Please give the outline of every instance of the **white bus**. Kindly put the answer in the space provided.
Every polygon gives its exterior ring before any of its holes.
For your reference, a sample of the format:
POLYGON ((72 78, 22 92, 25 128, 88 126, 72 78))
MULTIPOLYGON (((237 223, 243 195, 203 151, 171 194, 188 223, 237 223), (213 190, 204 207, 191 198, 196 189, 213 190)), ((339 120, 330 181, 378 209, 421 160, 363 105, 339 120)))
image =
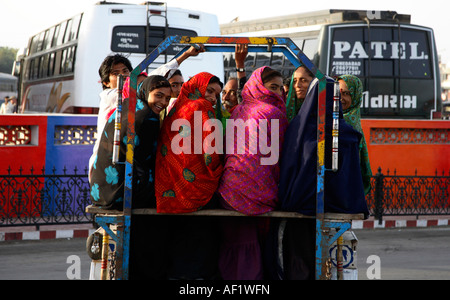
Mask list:
MULTIPOLYGON (((168 36, 174 35, 187 36, 218 36, 220 32, 217 16, 202 12, 170 7, 160 2, 149 2, 142 4, 125 4, 106 2, 99 2, 82 13, 40 32, 30 38, 26 54, 22 59, 19 89, 20 105, 19 111, 25 113, 59 113, 94 114, 98 113, 99 94, 102 90, 98 70, 105 57, 119 52, 129 58, 134 69, 161 42, 168 36)), ((198 56, 189 58, 179 67, 186 80, 191 76, 203 71, 207 71, 223 79, 223 56, 218 53, 203 53, 198 56)), ((174 44, 150 67, 149 71, 172 59, 183 47, 174 44)))
MULTIPOLYGON (((361 79, 366 90, 364 96, 361 112, 363 117, 372 118, 413 119, 440 119, 442 107, 439 66, 433 29, 417 25, 411 24, 411 16, 390 11, 330 10, 320 11, 232 23, 221 25, 221 34, 229 36, 258 36, 289 37, 322 72, 330 76, 337 76, 345 74, 353 74, 361 79)), ((245 65, 248 72, 267 64, 282 72, 285 77, 290 77, 294 70, 293 65, 279 53, 252 53, 247 56, 245 65)), ((224 59, 226 76, 235 70, 233 53, 228 53, 224 59)))

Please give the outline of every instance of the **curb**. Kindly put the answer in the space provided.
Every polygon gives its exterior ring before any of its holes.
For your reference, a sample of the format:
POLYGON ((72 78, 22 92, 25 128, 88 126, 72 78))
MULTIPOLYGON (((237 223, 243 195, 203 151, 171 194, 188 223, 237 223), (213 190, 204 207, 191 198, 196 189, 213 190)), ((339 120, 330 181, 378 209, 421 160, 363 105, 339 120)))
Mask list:
POLYGON ((352 221, 352 229, 367 229, 388 228, 403 228, 426 227, 449 226, 450 220, 448 219, 427 219, 411 220, 407 220, 401 219, 403 220, 383 220, 381 224, 376 220, 372 220, 360 221, 361 220, 352 221))
MULTIPOLYGON (((87 238, 90 234, 94 233, 97 229, 63 229, 32 231, 21 230, 18 227, 17 231, 5 232, 0 232, 0 242, 7 241, 36 240, 60 239, 83 238, 87 238)), ((434 227, 441 226, 450 226, 450 219, 428 219, 410 220, 400 219, 398 220, 383 220, 381 224, 376 220, 363 220, 365 221, 358 220, 352 221, 352 225, 351 229, 356 230, 371 229, 394 228, 434 227)))
POLYGON ((62 230, 52 230, 34 231, 30 231, 4 232, 0 232, 0 242, 5 241, 37 240, 60 239, 82 238, 86 238, 96 230, 94 229, 77 229, 69 230, 66 229, 62 230))

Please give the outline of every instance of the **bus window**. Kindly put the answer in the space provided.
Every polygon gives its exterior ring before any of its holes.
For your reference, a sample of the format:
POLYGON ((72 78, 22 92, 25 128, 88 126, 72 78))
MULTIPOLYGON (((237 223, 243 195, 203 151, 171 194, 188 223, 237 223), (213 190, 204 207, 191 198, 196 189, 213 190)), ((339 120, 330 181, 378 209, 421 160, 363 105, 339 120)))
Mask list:
POLYGON ((61 74, 65 74, 74 72, 73 68, 74 64, 76 47, 70 47, 65 49, 64 49, 62 53, 61 64, 61 74))
POLYGON ((45 34, 47 32, 41 32, 39 36, 39 38, 37 48, 37 52, 44 50, 44 46, 45 34))
POLYGON ((36 52, 37 43, 37 39, 38 39, 37 35, 36 35, 32 37, 30 42, 29 49, 29 55, 34 54, 32 53, 36 52))
MULTIPOLYGON (((192 30, 176 28, 168 28, 168 35, 171 36, 177 35, 180 36, 184 36, 195 37, 198 35, 197 32, 196 32, 192 30)), ((176 55, 179 51, 178 46, 174 45, 171 45, 166 51, 168 55, 176 55)), ((162 29, 165 27, 159 27, 162 29)), ((151 51, 153 50, 151 47, 151 51)), ((163 40, 159 41, 162 42, 162 41, 163 40)))
POLYGON ((70 18, 67 22, 66 32, 65 33, 63 43, 66 43, 70 41, 71 39, 71 33, 73 20, 71 19, 70 18))
POLYGON ((282 70, 281 68, 281 72, 284 78, 285 77, 291 77, 294 72, 295 68, 293 64, 290 61, 290 60, 285 57, 284 58, 284 64, 282 70))
POLYGON ((423 31, 402 28, 400 40, 405 42, 407 46, 407 57, 410 59, 400 60, 400 76, 406 78, 429 79, 433 79, 433 73, 431 67, 432 66, 431 59, 430 41, 427 32, 423 31))
POLYGON ((333 75, 352 74, 358 76, 365 76, 384 77, 386 76, 395 77, 425 79, 429 79, 433 77, 432 70, 430 43, 427 32, 423 31, 395 26, 387 27, 371 27, 370 34, 367 27, 349 27, 335 28, 331 46, 331 61, 329 73, 333 75))
POLYGON ((60 50, 55 53, 53 65, 53 72, 54 76, 62 75, 61 74, 61 68, 62 52, 64 51, 60 50))
POLYGON ((235 62, 232 54, 231 53, 227 53, 225 54, 224 55, 224 67, 227 68, 231 68, 235 67, 235 62))
POLYGON ((122 53, 122 52, 135 53, 146 53, 145 44, 145 26, 117 26, 113 28, 111 44, 111 51, 122 53))
POLYGON ((364 41, 368 40, 364 36, 364 27, 343 27, 341 28, 336 28, 333 33, 330 55, 331 60, 329 74, 333 76, 338 75, 349 74, 357 76, 366 76, 365 72, 366 68, 364 58, 367 58, 364 48, 364 41))
POLYGON ((55 53, 51 53, 49 54, 48 71, 48 76, 51 77, 54 75, 55 56, 55 53))
POLYGON ((64 40, 64 36, 66 31, 67 24, 67 20, 66 22, 61 23, 59 27, 59 30, 56 43, 57 46, 62 45, 64 40))
POLYGON ((254 69, 256 64, 256 54, 254 53, 248 53, 247 57, 244 64, 246 69, 254 69))
POLYGON ((52 43, 51 47, 56 47, 58 44, 58 39, 61 28, 61 24, 59 24, 55 26, 54 35, 53 40, 52 38, 52 43))
MULTIPOLYGON (((117 26, 113 28, 111 46, 111 50, 115 52, 142 53, 146 53, 145 42, 145 32, 146 34, 145 26, 117 26)), ((148 42, 149 52, 153 51, 165 38, 165 27, 151 26, 149 29, 149 35, 148 42)), ((168 36, 172 36, 176 35, 183 36, 189 36, 193 37, 198 36, 196 32, 192 30, 173 28, 168 28, 168 36)), ((166 51, 168 55, 176 55, 179 51, 178 46, 172 45, 166 51)))
POLYGON ((53 27, 46 31, 46 32, 45 38, 44 45, 43 49, 46 50, 51 48, 54 34, 55 28, 56 27, 53 27))
POLYGON ((274 69, 279 70, 283 67, 283 61, 285 56, 283 54, 279 53, 272 53, 271 62, 270 64, 274 69))
POLYGON ((48 55, 44 55, 40 57, 40 63, 39 78, 44 78, 48 76, 48 55))
POLYGON ((264 66, 270 66, 270 57, 271 53, 257 53, 256 56, 255 67, 256 69, 261 67, 264 66))
POLYGON ((314 57, 317 52, 318 48, 318 39, 306 39, 304 42, 303 49, 303 53, 311 60, 313 60, 314 57))
POLYGON ((39 70, 39 60, 40 59, 36 58, 31 61, 30 70, 30 79, 36 79, 38 78, 39 70))
POLYGON ((297 47, 301 50, 303 49, 304 41, 304 39, 302 38, 298 38, 292 37, 294 38, 291 38, 293 42, 297 45, 297 47))
POLYGON ((61 59, 60 70, 60 74, 64 74, 65 72, 65 67, 67 63, 68 50, 67 48, 62 51, 61 59))
POLYGON ((78 38, 78 36, 79 26, 81 21, 82 15, 76 15, 72 20, 72 24, 70 32, 70 36, 69 40, 74 40, 78 38))

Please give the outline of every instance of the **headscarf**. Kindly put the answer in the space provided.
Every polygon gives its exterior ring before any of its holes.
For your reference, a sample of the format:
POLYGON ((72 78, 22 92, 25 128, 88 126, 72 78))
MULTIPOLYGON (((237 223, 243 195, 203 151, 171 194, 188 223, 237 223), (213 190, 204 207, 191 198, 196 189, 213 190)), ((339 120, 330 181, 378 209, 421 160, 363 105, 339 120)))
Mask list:
POLYGON ((208 119, 216 119, 212 103, 205 99, 205 94, 208 84, 214 75, 204 72, 196 75, 183 84, 180 94, 175 104, 164 120, 158 145, 156 168, 156 188, 157 209, 158 213, 184 213, 199 210, 209 202, 217 188, 223 167, 220 155, 216 153, 209 154, 203 143, 208 136, 218 128, 207 130, 202 127, 208 119), (192 154, 181 153, 176 155, 172 148, 172 140, 183 137, 181 144, 185 147, 189 146, 192 154), (187 120, 189 126, 182 125, 175 132, 171 129, 173 121, 187 120), (195 155, 195 149, 201 147, 201 153, 195 155), (201 144, 197 142, 200 138, 195 135, 201 132, 201 144), (199 114, 200 111, 201 120, 195 120, 195 116, 199 114), (190 144, 185 146, 184 142, 190 137, 190 144))
MULTIPOLYGON (((124 99, 129 97, 130 81, 130 77, 127 77, 125 80, 123 87, 123 97, 124 99)), ((142 72, 138 75, 138 79, 141 76, 148 77, 148 74, 146 72, 142 72)), ((137 90, 138 89, 139 91, 139 89, 141 85, 142 84, 138 84, 137 90)))
MULTIPOLYGON (((154 188, 154 182, 156 150, 156 144, 159 132, 159 118, 150 108, 147 101, 149 93, 160 85, 161 81, 165 81, 168 86, 168 81, 164 78, 160 76, 150 76, 144 81, 140 96, 136 102, 135 127, 135 143, 133 167, 133 208, 148 207, 155 207, 154 188)), ((125 160, 127 148, 128 108, 129 101, 127 98, 123 103, 122 120, 120 136, 120 144, 119 163, 113 165, 112 161, 115 127, 115 122, 116 112, 113 113, 108 120, 102 133, 98 151, 93 166, 91 184, 91 200, 93 204, 106 209, 122 209, 123 205, 125 170, 125 160)))
MULTIPOLYGON (((273 165, 261 165, 261 158, 266 158, 274 153, 263 155, 259 146, 256 154, 250 154, 250 143, 252 139, 258 140, 255 135, 261 136, 261 120, 267 121, 267 136, 262 138, 267 140, 267 145, 273 145, 274 141, 270 141, 272 130, 279 129, 275 135, 279 140, 279 147, 281 148, 288 123, 286 116, 286 110, 284 98, 265 88, 261 78, 265 66, 254 71, 242 91, 243 102, 236 107, 231 115, 230 120, 255 120, 258 131, 252 134, 247 126, 245 141, 238 140, 236 129, 234 134, 233 154, 226 154, 224 171, 218 191, 227 204, 236 210, 248 215, 258 215, 274 210, 278 202, 278 195, 279 168, 278 159, 273 165), (245 154, 238 154, 237 150, 241 144, 245 145, 245 154), (271 120, 279 120, 279 128, 272 128, 271 120)), ((280 155, 282 149, 277 149, 280 155)), ((231 133, 227 132, 227 136, 231 133)))
MULTIPOLYGON (((286 108, 288 121, 291 122, 297 115, 299 111, 305 100, 303 99, 298 99, 296 93, 294 83, 294 77, 295 71, 301 67, 303 67, 307 70, 305 66, 301 66, 296 69, 292 75, 291 79, 288 93, 286 103, 286 108)), ((315 75, 310 74, 313 79, 315 75)), ((309 69, 308 72, 310 73, 309 69)))
POLYGON ((343 80, 346 84, 349 90, 351 96, 352 102, 349 108, 343 111, 345 121, 355 129, 362 134, 362 138, 359 145, 360 151, 360 158, 361 172, 363 179, 364 189, 366 196, 371 190, 370 180, 372 176, 372 172, 370 164, 368 151, 366 142, 362 128, 361 123, 360 107, 362 102, 363 88, 361 80, 357 77, 353 75, 343 75, 338 77, 338 80, 343 80))
POLYGON ((304 101, 304 100, 297 99, 297 98, 293 82, 294 80, 294 73, 291 78, 288 95, 287 94, 286 106, 287 116, 289 123, 296 116, 302 105, 304 101))

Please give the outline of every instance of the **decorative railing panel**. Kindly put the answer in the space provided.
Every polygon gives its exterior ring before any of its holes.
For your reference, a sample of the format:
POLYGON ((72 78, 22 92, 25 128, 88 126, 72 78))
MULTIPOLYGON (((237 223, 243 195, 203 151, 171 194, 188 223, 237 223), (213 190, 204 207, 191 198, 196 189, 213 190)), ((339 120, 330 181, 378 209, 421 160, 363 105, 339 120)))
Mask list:
POLYGON ((432 145, 446 145, 450 144, 450 131, 447 129, 439 129, 401 128, 371 128, 370 133, 370 143, 373 144, 387 145, 392 144, 409 144, 432 145))
MULTIPOLYGON (((56 174, 54 167, 51 174, 45 174, 45 170, 41 170, 41 174, 35 174, 33 169, 26 174, 20 168, 16 174, 11 174, 11 169, 7 170, 7 175, 0 175, 0 226, 50 225, 59 224, 92 223, 93 219, 92 215, 85 213, 85 207, 90 204, 87 169, 83 170, 82 174, 75 168, 71 174, 67 174, 67 170, 63 169, 62 174, 56 174)), ((450 215, 450 174, 444 174, 433 176, 404 176, 384 174, 379 171, 372 179, 372 190, 366 197, 370 212, 376 219, 381 220, 383 216, 398 215, 450 215)))
POLYGON ((379 171, 372 179, 372 191, 367 197, 368 204, 372 214, 378 219, 388 215, 446 215, 450 214, 450 172, 447 176, 444 172, 440 175, 436 172, 435 176, 406 176, 390 175, 388 170, 387 175, 381 174, 381 168, 379 171))
POLYGON ((0 175, 0 226, 50 225, 59 224, 90 223, 93 219, 93 216, 85 213, 85 207, 90 204, 88 178, 86 174, 87 170, 81 176, 76 168, 72 174, 66 174, 66 169, 59 175, 53 169, 53 174, 34 174, 32 169, 28 175, 23 174, 21 169, 19 174, 14 174, 0 175))

